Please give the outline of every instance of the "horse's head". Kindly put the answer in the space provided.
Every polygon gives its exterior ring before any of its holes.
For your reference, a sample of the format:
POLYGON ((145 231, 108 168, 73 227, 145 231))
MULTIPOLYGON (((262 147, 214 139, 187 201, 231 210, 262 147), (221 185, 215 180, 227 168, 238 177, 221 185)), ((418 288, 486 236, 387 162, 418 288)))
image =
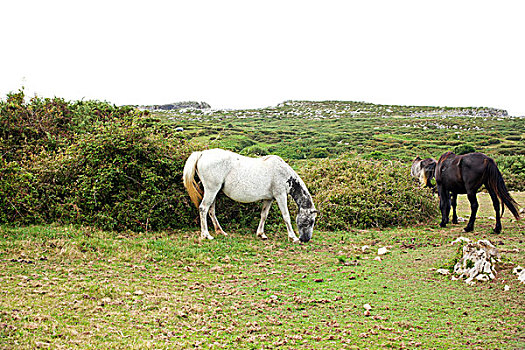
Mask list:
POLYGON ((411 168, 411 173, 412 177, 417 178, 419 178, 421 170, 421 159, 418 155, 413 161, 411 168))
POLYGON ((297 226, 300 234, 299 239, 302 242, 307 242, 311 239, 315 222, 316 217, 318 213, 317 209, 311 208, 303 209, 305 208, 300 208, 296 220, 297 226))

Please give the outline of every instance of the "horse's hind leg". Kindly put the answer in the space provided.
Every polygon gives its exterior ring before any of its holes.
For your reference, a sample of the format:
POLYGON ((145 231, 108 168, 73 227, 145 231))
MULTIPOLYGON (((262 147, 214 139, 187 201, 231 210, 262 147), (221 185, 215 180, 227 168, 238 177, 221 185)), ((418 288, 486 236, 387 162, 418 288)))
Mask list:
POLYGON ((476 191, 472 193, 468 193, 467 196, 470 203, 471 209, 471 216, 467 225, 464 229, 465 232, 469 232, 473 231, 477 212, 479 206, 476 195, 476 191))
POLYGON ((456 208, 457 208, 457 195, 456 193, 452 193, 451 196, 451 203, 453 215, 452 218, 452 223, 454 224, 458 224, 458 220, 456 208))
POLYGON ((502 228, 500 214, 500 205, 498 197, 496 193, 487 186, 486 186, 488 190, 492 200, 494 209, 495 210, 496 220, 496 225, 494 229, 494 233, 500 233, 502 228))
POLYGON ((276 200, 283 217, 287 229, 288 237, 294 242, 299 242, 299 240, 295 234, 293 230, 287 205, 287 195, 285 192, 284 195, 280 195, 276 197, 276 200))
POLYGON ((263 200, 263 205, 261 213, 261 218, 257 231, 256 235, 261 238, 263 239, 267 239, 267 237, 264 233, 264 225, 266 220, 273 201, 272 199, 268 200, 263 200))
POLYGON ((215 232, 219 234, 223 234, 223 235, 227 236, 227 233, 223 231, 222 227, 220 225, 216 216, 215 206, 216 204, 216 199, 215 199, 209 210, 209 215, 211 219, 214 226, 215 232))
POLYGON ((216 196, 220 188, 215 190, 211 190, 205 187, 204 195, 202 200, 199 206, 200 221, 201 227, 201 239, 213 239, 213 237, 209 234, 207 222, 207 216, 211 206, 213 205, 216 196))

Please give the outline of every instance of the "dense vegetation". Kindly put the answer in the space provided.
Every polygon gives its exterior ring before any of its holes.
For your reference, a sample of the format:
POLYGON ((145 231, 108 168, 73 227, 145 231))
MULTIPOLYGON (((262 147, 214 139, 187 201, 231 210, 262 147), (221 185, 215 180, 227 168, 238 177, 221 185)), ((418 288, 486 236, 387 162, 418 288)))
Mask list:
MULTIPOLYGON (((23 91, 9 94, 0 106, 0 223, 25 224, 58 222, 91 225, 108 230, 128 230, 141 231, 184 228, 197 225, 197 212, 189 201, 180 181, 185 158, 195 149, 221 147, 249 155, 277 154, 288 160, 304 179, 321 211, 317 229, 344 230, 354 227, 379 227, 414 224, 434 217, 438 211, 436 201, 429 191, 419 189, 417 183, 409 178, 409 159, 418 154, 425 156, 454 148, 458 152, 486 146, 486 153, 496 156, 511 189, 521 190, 524 186, 525 150, 521 147, 523 119, 506 117, 504 112, 490 109, 442 109, 414 107, 382 106, 361 103, 327 102, 322 103, 288 102, 275 108, 243 111, 217 111, 190 109, 167 113, 143 111, 130 107, 118 107, 99 101, 69 101, 36 97, 26 102, 23 91), (182 125, 184 132, 175 131, 182 125), (329 158, 321 161, 305 160, 329 158)), ((226 229, 238 227, 256 228, 260 210, 260 204, 237 204, 221 195, 218 204, 219 220, 229 224, 226 229)), ((275 205, 269 217, 268 229, 283 229, 280 214, 275 205)))
POLYGON ((61 99, 46 99, 34 98, 26 103, 22 91, 11 95, 0 106, 0 124, 1 128, 0 149, 0 223, 44 223, 53 222, 87 224, 110 230, 141 230, 185 227, 193 221, 193 212, 180 180, 180 170, 190 151, 187 142, 148 124, 148 115, 133 108, 113 106, 107 103, 92 101, 67 102, 61 99))

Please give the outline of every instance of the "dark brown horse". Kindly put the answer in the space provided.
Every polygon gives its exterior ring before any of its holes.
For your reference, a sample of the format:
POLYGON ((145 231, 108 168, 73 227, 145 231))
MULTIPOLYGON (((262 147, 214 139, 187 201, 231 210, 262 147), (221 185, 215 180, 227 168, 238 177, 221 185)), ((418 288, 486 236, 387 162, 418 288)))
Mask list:
POLYGON ((501 233, 500 206, 499 199, 502 203, 501 215, 506 205, 516 219, 519 220, 519 215, 516 202, 510 195, 500 172, 492 158, 480 153, 471 153, 463 155, 457 155, 451 152, 447 152, 440 157, 435 170, 435 175, 440 203, 440 209, 442 214, 441 227, 445 227, 449 220, 450 209, 453 208, 453 216, 452 223, 458 224, 456 210, 458 194, 467 194, 471 207, 471 215, 468 223, 464 230, 467 232, 473 231, 478 205, 476 194, 479 188, 484 184, 491 197, 496 215, 496 225, 494 229, 495 233, 501 233))

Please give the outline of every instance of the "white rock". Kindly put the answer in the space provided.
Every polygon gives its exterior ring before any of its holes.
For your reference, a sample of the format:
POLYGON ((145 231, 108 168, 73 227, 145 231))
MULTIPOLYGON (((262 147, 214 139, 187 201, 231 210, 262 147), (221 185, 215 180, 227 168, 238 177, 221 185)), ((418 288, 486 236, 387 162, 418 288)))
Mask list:
POLYGON ((385 247, 381 247, 383 248, 379 248, 377 254, 381 256, 382 255, 384 255, 388 253, 390 251, 385 247))
POLYGON ((373 259, 377 261, 382 261, 381 257, 379 256, 378 256, 373 259))
MULTIPOLYGON (((487 240, 480 240, 476 242, 469 242, 462 248, 463 254, 462 258, 458 261, 454 267, 454 274, 459 278, 468 278, 464 281, 469 285, 475 283, 475 281, 487 281, 494 278, 496 273, 495 268, 495 263, 499 261, 499 252, 491 242, 487 240)), ((466 240, 463 236, 454 241, 453 243, 466 240)))
POLYGON ((442 268, 435 271, 438 273, 444 275, 449 275, 450 273, 451 272, 447 269, 444 269, 442 268))
POLYGON ((361 247, 361 251, 364 253, 366 253, 370 248, 370 246, 366 245, 365 245, 361 247))
POLYGON ((504 291, 509 291, 510 290, 510 286, 509 285, 505 285, 504 287, 504 291))
POLYGON ((365 304, 363 305, 364 309, 368 311, 372 309, 371 305, 369 304, 365 304))

